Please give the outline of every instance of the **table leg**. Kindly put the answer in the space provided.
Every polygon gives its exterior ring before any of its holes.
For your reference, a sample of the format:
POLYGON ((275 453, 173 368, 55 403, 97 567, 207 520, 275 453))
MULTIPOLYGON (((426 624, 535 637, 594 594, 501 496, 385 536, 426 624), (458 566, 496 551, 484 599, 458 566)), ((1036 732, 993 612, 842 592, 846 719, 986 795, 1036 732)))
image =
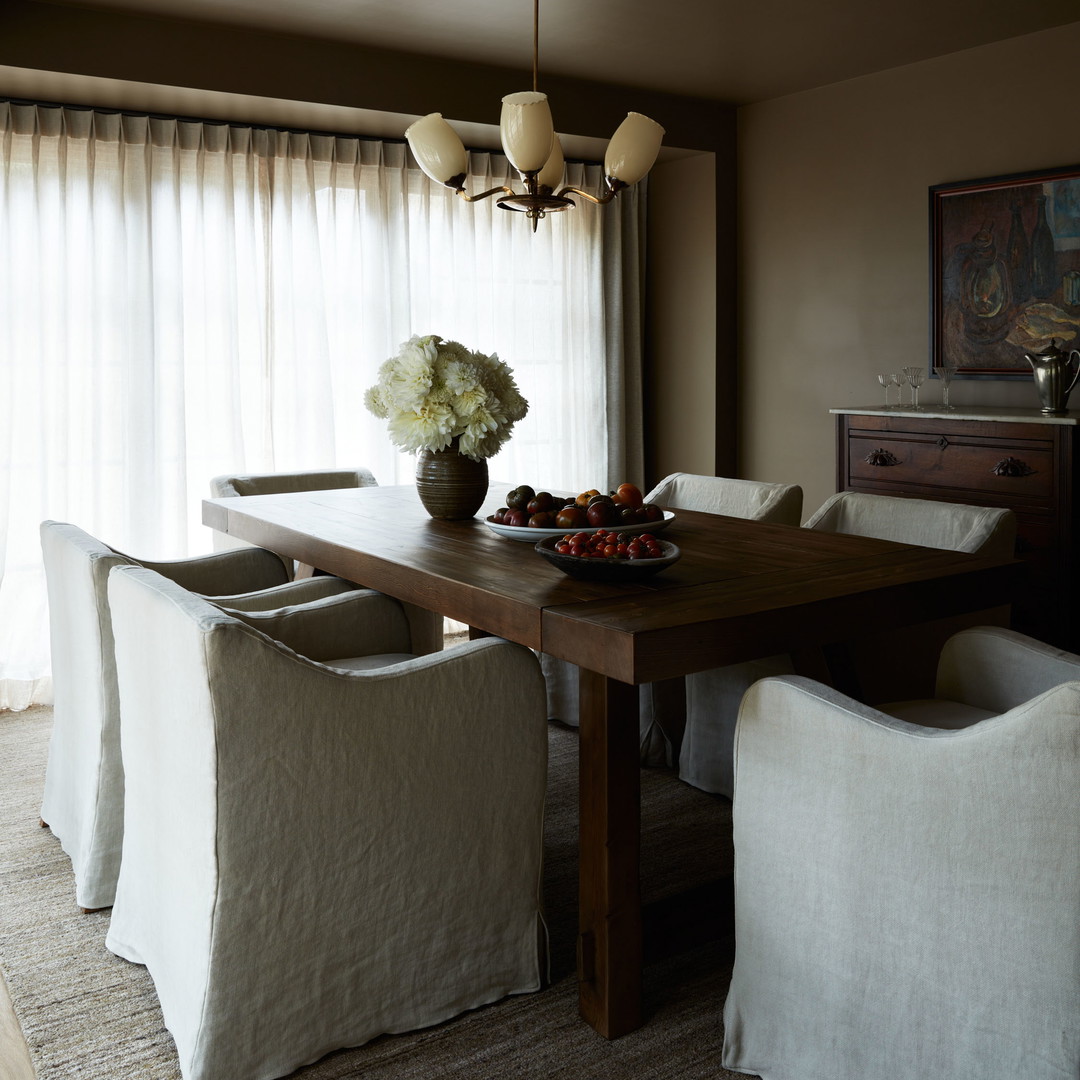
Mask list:
POLYGON ((642 924, 639 878, 640 820, 640 779, 637 688, 582 669, 580 684, 579 811, 579 923, 578 954, 579 1012, 603 1036, 612 1040, 641 1026, 642 924))

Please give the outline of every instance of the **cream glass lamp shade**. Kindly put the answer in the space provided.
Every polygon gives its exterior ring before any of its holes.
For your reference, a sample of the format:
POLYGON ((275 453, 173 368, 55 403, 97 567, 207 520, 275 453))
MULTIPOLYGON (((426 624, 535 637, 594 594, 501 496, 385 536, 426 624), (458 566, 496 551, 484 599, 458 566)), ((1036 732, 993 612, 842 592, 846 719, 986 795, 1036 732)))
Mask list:
POLYGON ((461 139, 439 113, 432 113, 416 121, 406 129, 405 136, 420 167, 430 178, 441 184, 459 187, 467 172, 467 154, 461 139))
POLYGON ((538 92, 520 92, 503 97, 500 128, 503 149, 511 164, 521 173, 540 172, 551 155, 554 136, 553 123, 546 95, 538 92))
POLYGON ((606 151, 604 169, 606 177, 615 179, 625 186, 634 184, 648 173, 657 158, 664 130, 659 124, 642 114, 631 112, 613 134, 606 151))
POLYGON ((537 181, 540 186, 554 190, 561 184, 564 172, 564 157, 561 147, 561 143, 556 133, 553 138, 551 153, 546 163, 538 176, 537 181))

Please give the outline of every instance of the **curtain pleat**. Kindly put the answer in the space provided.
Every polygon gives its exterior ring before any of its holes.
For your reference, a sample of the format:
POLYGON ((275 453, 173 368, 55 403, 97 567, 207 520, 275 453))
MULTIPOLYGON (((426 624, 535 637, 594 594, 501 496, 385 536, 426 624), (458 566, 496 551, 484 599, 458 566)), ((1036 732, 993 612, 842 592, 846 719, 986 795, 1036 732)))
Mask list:
MULTIPOLYGON (((500 210, 493 199, 470 204, 424 177, 403 144, 75 109, 0 102, 0 709, 49 700, 48 616, 37 526, 45 518, 70 521, 135 557, 166 558, 212 550, 211 533, 201 524, 201 503, 215 474, 364 465, 384 484, 412 482, 414 459, 399 454, 361 400, 382 362, 413 334, 434 333, 498 355, 510 365, 531 409, 490 467, 493 479, 575 490, 641 480, 641 193, 632 187, 606 208, 586 203, 532 226, 522 215, 500 210)), ((510 182, 509 164, 500 154, 471 154, 470 192, 510 182)), ((600 191, 601 167, 571 164, 566 182, 600 191)))

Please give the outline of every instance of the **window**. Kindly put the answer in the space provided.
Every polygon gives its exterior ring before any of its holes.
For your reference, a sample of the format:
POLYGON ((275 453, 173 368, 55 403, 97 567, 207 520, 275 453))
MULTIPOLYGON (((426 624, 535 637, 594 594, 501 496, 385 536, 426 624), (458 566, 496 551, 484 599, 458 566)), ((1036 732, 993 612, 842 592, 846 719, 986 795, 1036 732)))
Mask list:
MULTIPOLYGON (((642 210, 635 188, 604 209, 587 204, 541 221, 535 234, 526 220, 489 202, 467 204, 411 167, 403 144, 27 105, 0 104, 0 341, 0 403, 5 410, 0 515, 0 707, 18 705, 20 691, 4 694, 5 679, 46 687, 48 668, 38 521, 69 520, 116 547, 149 558, 199 553, 213 546, 200 514, 211 476, 222 473, 365 465, 383 484, 410 482, 414 463, 397 452, 361 400, 379 365, 413 334, 436 333, 499 356, 511 366, 531 411, 489 468, 493 479, 580 490, 640 476, 640 445, 624 436, 640 430, 640 417, 622 401, 639 401, 639 340, 627 339, 626 310, 638 310, 638 259, 621 254, 642 210)), ((503 182, 508 164, 498 155, 473 154, 478 188, 503 182)), ((600 168, 576 165, 570 182, 597 188, 600 168)))

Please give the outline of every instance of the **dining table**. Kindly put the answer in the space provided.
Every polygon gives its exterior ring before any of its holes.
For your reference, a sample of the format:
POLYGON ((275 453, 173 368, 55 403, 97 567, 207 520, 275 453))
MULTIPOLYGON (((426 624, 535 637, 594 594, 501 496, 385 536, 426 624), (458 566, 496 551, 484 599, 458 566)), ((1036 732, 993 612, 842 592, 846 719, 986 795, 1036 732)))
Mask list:
POLYGON ((631 582, 596 582, 571 577, 541 557, 532 544, 497 534, 487 522, 512 486, 493 483, 475 518, 441 521, 428 516, 411 484, 211 499, 203 501, 203 523, 215 530, 468 625, 471 636, 496 635, 580 667, 578 1000, 580 1015, 607 1039, 625 1035, 642 1025, 643 919, 639 878, 640 775, 637 685, 785 652, 795 658, 796 670, 857 694, 856 676, 845 662, 842 643, 897 628, 1009 604, 1021 564, 963 553, 678 509, 657 536, 678 546, 681 558, 655 575, 631 582))

